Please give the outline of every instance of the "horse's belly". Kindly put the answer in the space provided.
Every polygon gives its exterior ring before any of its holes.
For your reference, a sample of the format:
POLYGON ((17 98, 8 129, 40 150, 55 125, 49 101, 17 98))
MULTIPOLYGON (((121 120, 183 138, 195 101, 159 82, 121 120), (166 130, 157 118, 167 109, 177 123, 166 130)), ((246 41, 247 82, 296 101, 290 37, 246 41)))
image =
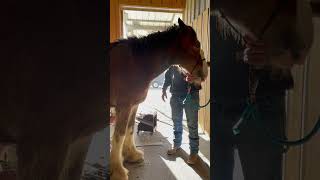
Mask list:
MULTIPOLYGON (((118 104, 128 104, 126 103, 133 104, 138 104, 144 101, 147 95, 148 90, 149 86, 147 81, 142 80, 138 81, 132 78, 131 78, 115 78, 111 80, 110 89, 110 104, 111 106, 115 106, 118 104)), ((130 77, 130 75, 126 76, 130 77)))

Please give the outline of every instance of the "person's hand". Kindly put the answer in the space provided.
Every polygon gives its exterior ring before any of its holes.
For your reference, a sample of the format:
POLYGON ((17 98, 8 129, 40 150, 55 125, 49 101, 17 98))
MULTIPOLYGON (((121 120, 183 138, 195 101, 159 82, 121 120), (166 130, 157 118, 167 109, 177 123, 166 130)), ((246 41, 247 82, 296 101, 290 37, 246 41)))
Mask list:
POLYGON ((269 58, 267 52, 267 48, 266 44, 261 41, 257 41, 257 40, 252 38, 252 37, 246 35, 244 38, 246 42, 246 47, 244 51, 244 62, 252 65, 259 66, 264 66, 268 64, 269 58))
POLYGON ((194 81, 195 77, 192 75, 188 73, 185 80, 189 83, 192 83, 194 81))
POLYGON ((166 91, 162 91, 162 99, 165 103, 165 99, 167 99, 167 95, 166 91))

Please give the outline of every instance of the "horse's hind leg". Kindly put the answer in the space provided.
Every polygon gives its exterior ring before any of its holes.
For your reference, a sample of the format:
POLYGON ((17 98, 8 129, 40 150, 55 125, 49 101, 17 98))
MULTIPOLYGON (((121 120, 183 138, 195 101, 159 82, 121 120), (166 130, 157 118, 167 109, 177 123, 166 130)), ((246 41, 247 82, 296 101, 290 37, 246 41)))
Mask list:
POLYGON ((59 142, 53 142, 49 140, 42 142, 36 141, 36 137, 28 137, 34 140, 28 141, 29 140, 18 142, 17 148, 18 162, 18 180, 61 180, 63 177, 64 165, 68 147, 67 144, 59 142))
POLYGON ((138 106, 139 105, 137 105, 133 107, 129 118, 128 126, 125 138, 123 150, 123 154, 125 161, 134 163, 141 162, 144 160, 143 156, 143 152, 137 149, 135 145, 134 138, 134 131, 135 119, 138 106))
POLYGON ((122 151, 123 147, 123 143, 124 141, 127 128, 127 124, 131 109, 132 108, 128 105, 122 105, 121 107, 117 106, 116 109, 116 118, 117 120, 112 140, 112 145, 110 159, 110 166, 111 180, 127 180, 128 178, 128 170, 124 168, 123 163, 122 151))

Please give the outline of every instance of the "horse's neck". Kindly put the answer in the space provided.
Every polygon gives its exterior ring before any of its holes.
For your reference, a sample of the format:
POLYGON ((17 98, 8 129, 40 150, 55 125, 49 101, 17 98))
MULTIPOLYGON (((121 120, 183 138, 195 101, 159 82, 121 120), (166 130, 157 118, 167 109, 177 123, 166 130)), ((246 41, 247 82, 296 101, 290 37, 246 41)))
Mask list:
POLYGON ((141 66, 143 71, 144 71, 149 74, 150 74, 150 76, 149 80, 152 80, 163 72, 167 69, 168 69, 170 65, 172 65, 171 60, 170 62, 171 56, 167 50, 162 50, 160 51, 151 52, 147 54, 146 54, 144 58, 145 60, 143 65, 141 66))

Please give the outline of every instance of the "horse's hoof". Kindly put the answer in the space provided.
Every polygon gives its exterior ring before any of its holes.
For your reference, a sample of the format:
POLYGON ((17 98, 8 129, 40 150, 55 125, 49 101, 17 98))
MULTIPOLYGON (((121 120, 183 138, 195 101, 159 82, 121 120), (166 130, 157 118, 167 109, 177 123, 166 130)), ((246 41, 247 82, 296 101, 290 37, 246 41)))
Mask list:
POLYGON ((110 180, 128 180, 128 170, 126 168, 122 167, 118 167, 116 168, 111 168, 110 180))
POLYGON ((144 161, 144 153, 140 150, 135 150, 137 151, 132 151, 129 153, 125 155, 125 161, 129 163, 140 163, 144 161))

